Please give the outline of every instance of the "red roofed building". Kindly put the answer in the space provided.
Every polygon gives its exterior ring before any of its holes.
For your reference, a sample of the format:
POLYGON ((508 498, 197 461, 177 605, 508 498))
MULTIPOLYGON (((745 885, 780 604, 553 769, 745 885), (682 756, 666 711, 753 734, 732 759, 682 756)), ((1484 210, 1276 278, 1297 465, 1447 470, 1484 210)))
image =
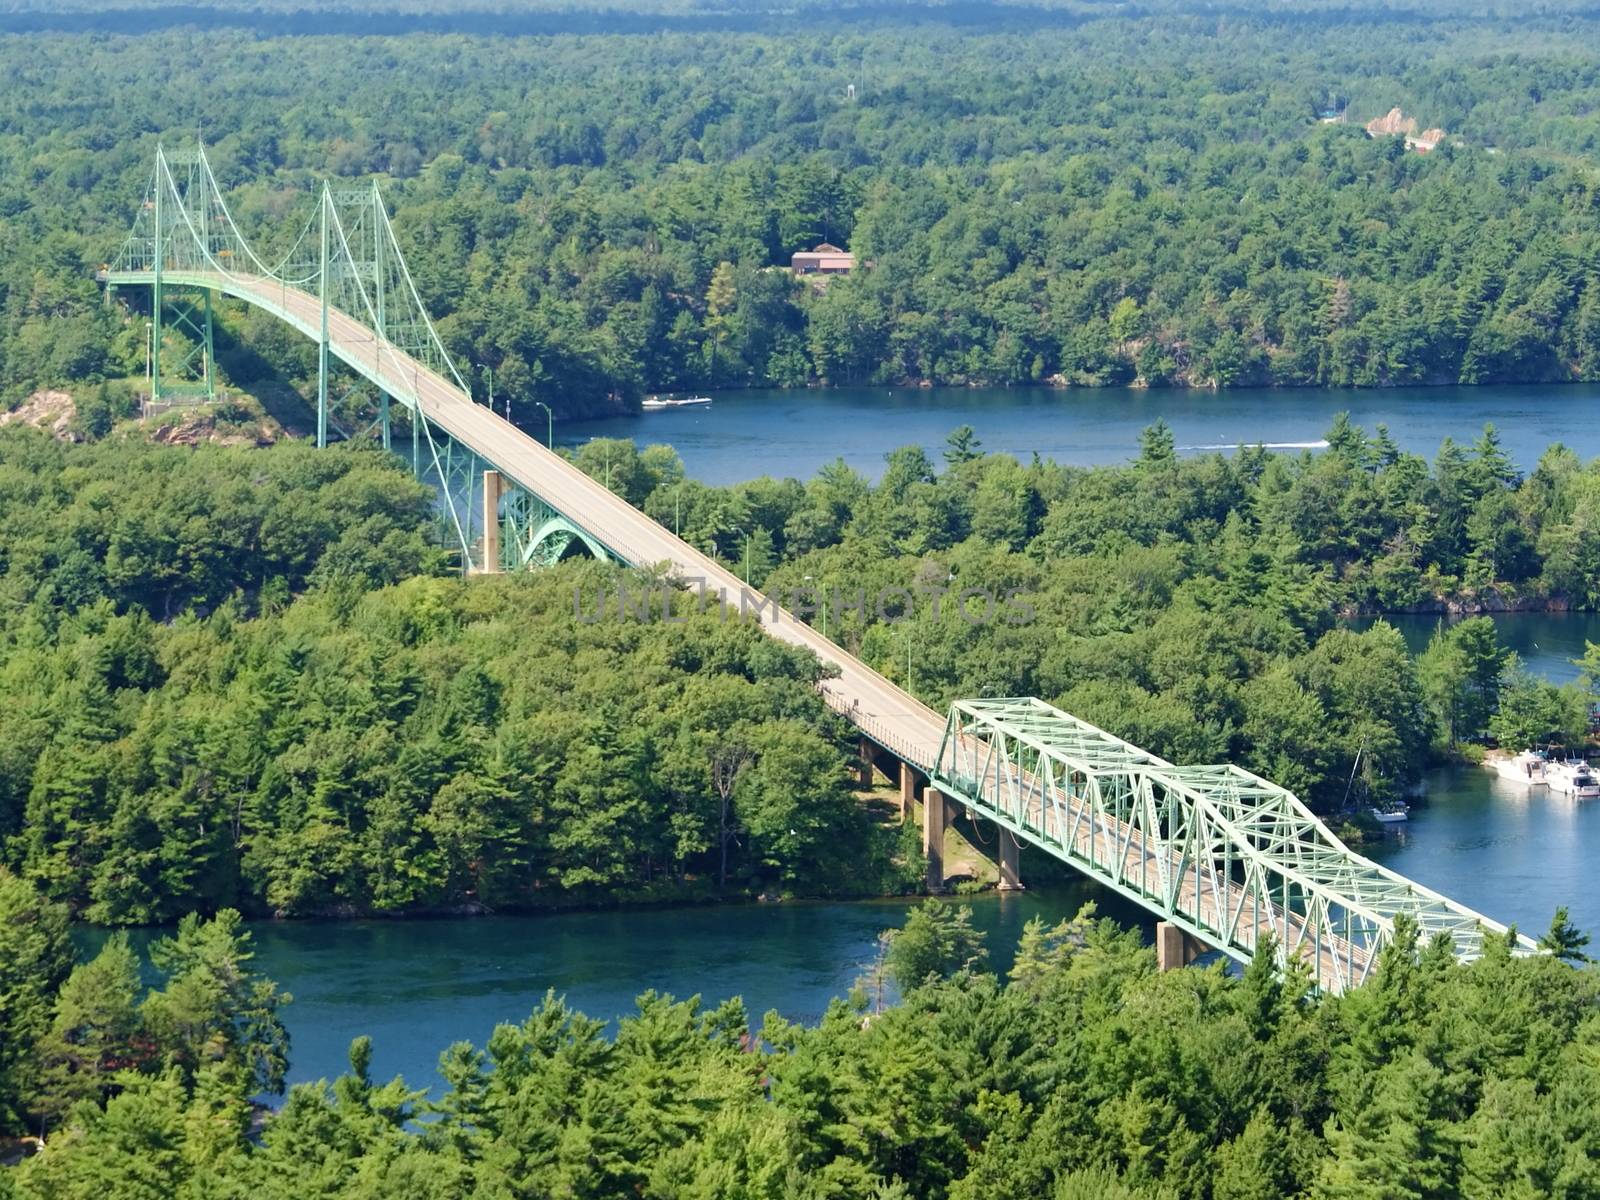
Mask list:
POLYGON ((854 254, 825 242, 809 252, 797 252, 792 259, 792 270, 797 275, 825 274, 832 275, 848 274, 855 266, 854 254))

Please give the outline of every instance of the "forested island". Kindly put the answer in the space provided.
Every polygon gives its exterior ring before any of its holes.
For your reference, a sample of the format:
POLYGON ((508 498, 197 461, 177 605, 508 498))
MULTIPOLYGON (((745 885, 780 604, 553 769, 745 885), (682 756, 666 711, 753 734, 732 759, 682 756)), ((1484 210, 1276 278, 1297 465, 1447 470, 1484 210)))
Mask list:
MULTIPOLYGON (((648 390, 857 382, 1360 385, 1600 379, 1600 252, 1594 160, 1599 28, 1591 11, 1559 5, 1504 18, 1453 5, 1211 12, 1167 5, 823 8, 811 13, 606 10, 595 21, 524 11, 500 37, 493 16, 440 5, 418 36, 314 38, 305 33, 408 28, 407 18, 326 5, 264 12, 233 6, 64 13, 0 42, 0 247, 0 396, 8 406, 40 387, 143 373, 143 325, 102 307, 91 272, 113 256, 141 198, 156 137, 200 128, 245 232, 285 252, 319 178, 381 178, 424 300, 476 390, 549 402, 560 416, 623 410, 648 390), (791 275, 791 255, 827 240, 855 254, 855 272, 821 281, 791 275), (1396 107, 1448 135, 1426 154, 1362 127, 1396 107)), ((305 379, 312 350, 262 314, 228 313, 224 373, 241 389, 305 379)))
MULTIPOLYGON (((908 889, 919 876, 914 851, 864 813, 848 784, 853 745, 814 692, 821 665, 740 621, 686 602, 682 624, 595 614, 596 596, 628 585, 629 571, 583 560, 524 575, 463 581, 431 543, 428 490, 377 450, 151 446, 134 425, 104 440, 74 446, 29 429, 0 429, 0 685, 9 718, 0 756, 0 840, 6 864, 91 921, 136 925, 224 907, 285 915, 497 909, 724 895, 870 893, 908 889)), ((1485 618, 1447 625, 1417 659, 1388 624, 1354 633, 1338 613, 1521 594, 1591 607, 1600 554, 1600 472, 1557 447, 1524 479, 1499 454, 1493 431, 1429 464, 1341 421, 1323 454, 1177 457, 1159 424, 1132 465, 1088 470, 985 454, 967 429, 953 434, 938 469, 921 448, 894 451, 877 485, 840 466, 814 478, 711 488, 687 479, 670 448, 592 442, 576 458, 580 467, 772 591, 827 590, 831 637, 939 708, 960 695, 1037 695, 1178 762, 1239 761, 1332 814, 1407 795, 1429 759, 1490 731, 1512 746, 1587 737, 1589 689, 1555 686, 1521 673, 1485 618), (972 582, 1027 598, 1029 620, 977 622, 914 597, 972 582), (856 593, 907 596, 889 607, 851 602, 856 593)))
MULTIPOLYGON (((910 384, 1184 387, 1398 385, 1600 380, 1600 18, 1584 5, 1084 3, 828 6, 775 11, 759 3, 235 0, 183 4, 19 1, 0 13, 0 832, 0 1200, 632 1196, 697 1200, 1225 1200, 1600 1196, 1599 982, 1563 910, 1529 959, 1498 937, 1470 964, 1400 923, 1371 983, 1332 997, 1270 961, 1160 973, 1138 934, 1094 914, 1029 928, 1002 974, 959 903, 931 898, 885 935, 865 975, 814 1024, 650 992, 614 1023, 580 1014, 554 994, 475 1044, 440 1045, 439 1089, 375 1078, 366 1037, 338 1080, 288 1089, 287 992, 256 966, 248 922, 913 894, 924 878, 916 829, 859 782, 856 736, 818 697, 824 665, 739 618, 684 603, 682 622, 593 618, 592 597, 663 578, 582 559, 515 576, 461 578, 436 536, 435 495, 372 444, 304 445, 316 347, 266 314, 221 302, 216 350, 223 402, 133 421, 150 352, 176 362, 194 348, 176 324, 151 348, 137 295, 109 304, 95 281, 142 204, 155 144, 203 137, 237 220, 269 259, 289 251, 321 179, 380 182, 419 292, 478 399, 512 397, 518 421, 624 412, 653 390, 910 384), (827 242, 852 257, 848 274, 798 276, 793 256, 827 242)), ((715 488, 690 478, 672 448, 598 438, 571 455, 587 473, 772 593, 821 592, 828 635, 931 705, 979 695, 1036 695, 1179 763, 1234 761, 1293 790, 1352 841, 1375 832, 1363 813, 1414 793, 1427 766, 1501 747, 1586 744, 1600 646, 1561 687, 1526 672, 1483 612, 1600 607, 1600 466, 1559 445, 1519 469, 1489 425, 1421 457, 1340 417, 1319 453, 1180 454, 1158 421, 1131 462, 1094 469, 989 452, 966 425, 940 446, 889 448, 876 481, 846 467, 715 488), (922 599, 974 585, 1021 600, 1026 619, 976 622, 922 599), (1384 615, 1448 616, 1416 655, 1384 615)))
POLYGON ((0 869, 0 1035, 0 1128, 27 1115, 49 1130, 47 1149, 0 1175, 6 1200, 154 1200, 158 1197, 349 1198, 506 1196, 671 1197, 687 1200, 976 1200, 994 1195, 1079 1200, 1590 1196, 1597 1190, 1596 973, 1575 969, 1586 939, 1558 921, 1543 943, 1552 953, 1514 960, 1498 938, 1469 966, 1455 963, 1447 938, 1418 951, 1403 922, 1372 983, 1339 997, 1314 999, 1298 971, 1280 978, 1265 955, 1233 979, 1217 968, 1158 974, 1140 938, 1086 912, 1054 927, 1029 924, 1007 980, 995 977, 961 909, 935 901, 913 913, 860 986, 810 1028, 768 1014, 758 1027, 737 998, 713 1007, 648 992, 612 1028, 549 996, 523 1021, 500 1024, 481 1048, 462 1041, 441 1051, 445 1089, 433 1096, 371 1075, 372 1042, 357 1038, 338 1080, 296 1087, 262 1130, 252 1127, 251 1093, 281 1085, 285 1051, 280 1011, 289 998, 251 969, 249 935, 227 911, 208 923, 188 918, 156 952, 162 985, 145 991, 126 943, 114 938, 94 960, 72 967, 62 912, 0 869))

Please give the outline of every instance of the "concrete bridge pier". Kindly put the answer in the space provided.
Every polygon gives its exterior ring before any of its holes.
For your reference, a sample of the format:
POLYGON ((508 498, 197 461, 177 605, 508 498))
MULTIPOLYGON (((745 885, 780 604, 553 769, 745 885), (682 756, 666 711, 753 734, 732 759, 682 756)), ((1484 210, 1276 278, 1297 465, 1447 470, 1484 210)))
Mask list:
POLYGON ((1003 826, 997 826, 996 830, 999 845, 998 864, 998 890, 1003 892, 1025 890, 1020 878, 1020 844, 1015 835, 1003 826))
POLYGON ((875 749, 871 741, 865 737, 860 737, 858 751, 858 785, 863 788, 871 787, 873 779, 875 749))
POLYGON ((954 806, 945 795, 930 785, 925 790, 923 800, 923 847, 926 863, 926 888, 929 893, 940 893, 944 891, 945 874, 944 853, 945 834, 954 816, 954 806))
POLYGON ((501 492, 501 476, 497 470, 484 470, 483 475, 484 530, 483 535, 483 573, 496 573, 501 572, 499 507, 501 492))
POLYGON ((1164 972, 1181 968, 1191 963, 1208 949, 1205 945, 1177 925, 1163 920, 1156 925, 1155 942, 1158 970, 1164 972))
POLYGON ((920 788, 917 769, 896 755, 882 749, 870 738, 863 736, 859 739, 856 765, 857 785, 862 788, 872 787, 875 770, 881 772, 890 784, 898 782, 898 799, 900 820, 904 822, 912 816, 920 788))

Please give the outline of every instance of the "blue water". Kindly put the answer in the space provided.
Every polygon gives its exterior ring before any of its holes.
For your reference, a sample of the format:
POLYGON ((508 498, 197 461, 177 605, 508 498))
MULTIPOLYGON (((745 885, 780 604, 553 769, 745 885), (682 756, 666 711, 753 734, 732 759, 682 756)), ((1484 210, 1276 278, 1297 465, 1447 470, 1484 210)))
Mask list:
MULTIPOLYGON (((1600 613, 1529 613, 1491 614, 1501 644, 1516 652, 1524 665, 1535 674, 1556 683, 1566 683, 1578 679, 1579 671, 1573 660, 1584 656, 1587 641, 1600 644, 1600 613)), ((1461 618, 1447 618, 1436 615, 1390 615, 1382 619, 1398 628, 1413 654, 1423 651, 1441 622, 1461 618)), ((1374 617, 1351 622, 1354 627, 1364 628, 1373 623, 1374 617)))
MULTIPOLYGON (((291 1036, 291 1083, 331 1078, 345 1069, 350 1040, 365 1033, 374 1039, 373 1072, 380 1079, 400 1074, 414 1086, 438 1087, 437 1057, 452 1041, 469 1040, 481 1048, 497 1023, 524 1020, 551 988, 574 1007, 608 1022, 633 1010, 636 995, 650 988, 682 998, 700 994, 707 1006, 741 995, 755 1026, 770 1009, 793 1021, 816 1021, 833 998, 845 996, 876 960, 879 934, 904 922, 908 899, 860 902, 752 904, 694 908, 426 920, 251 923, 257 955, 254 966, 295 996, 282 1013, 291 1036)), ((1088 899, 1124 924, 1153 928, 1153 918, 1086 880, 1006 894, 991 893, 957 901, 969 906, 997 970, 1008 970, 1024 923, 1035 915, 1051 923, 1074 915, 1088 899)), ((136 931, 134 941, 141 947, 160 932, 136 931)), ((85 951, 104 935, 84 931, 85 951)))
POLYGON ((556 425, 556 442, 571 447, 595 437, 624 437, 674 445, 692 477, 721 486, 763 475, 806 478, 837 457, 875 477, 889 449, 919 443, 935 455, 951 431, 963 423, 974 427, 985 449, 1027 458, 1034 452, 1063 463, 1089 465, 1123 462, 1137 455, 1140 431, 1160 417, 1173 428, 1178 445, 1190 452, 1238 443, 1301 444, 1319 441, 1341 409, 1370 431, 1383 421, 1401 448, 1432 458, 1445 435, 1470 444, 1488 421, 1497 425, 1504 447, 1519 467, 1529 471, 1551 442, 1562 441, 1585 457, 1600 455, 1600 385, 1508 386, 1365 390, 1341 389, 1192 391, 1113 388, 921 389, 849 388, 790 391, 756 390, 716 393, 712 406, 556 425))
POLYGON ((1408 825, 1391 832, 1365 853, 1395 870, 1501 922, 1516 922, 1522 931, 1536 937, 1546 931, 1557 906, 1568 906, 1572 921, 1600 941, 1600 897, 1594 886, 1594 862, 1600 850, 1600 802, 1577 802, 1543 788, 1529 789, 1510 784, 1479 767, 1442 769, 1427 776, 1425 801, 1413 807, 1408 825))

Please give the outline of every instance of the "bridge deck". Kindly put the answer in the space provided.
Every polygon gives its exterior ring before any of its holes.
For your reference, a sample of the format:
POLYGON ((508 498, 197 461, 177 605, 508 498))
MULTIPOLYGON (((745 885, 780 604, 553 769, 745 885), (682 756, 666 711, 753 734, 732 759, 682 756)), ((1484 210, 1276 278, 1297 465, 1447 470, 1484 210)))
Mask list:
MULTIPOLYGON (((462 389, 379 336, 355 315, 330 307, 328 318, 329 351, 403 404, 418 406, 426 419, 627 562, 644 567, 661 565, 736 611, 750 610, 770 635, 809 650, 839 672, 821 688, 827 703, 873 740, 932 776, 938 763, 947 719, 742 582, 732 571, 679 538, 486 407, 473 402, 462 389)), ((1068 809, 1046 812, 1040 799, 1031 811, 1006 813, 1000 804, 993 811, 1042 847, 1079 865, 1116 864, 1115 877, 1125 880, 1161 878, 1178 883, 1167 898, 1148 888, 1122 888, 1157 912, 1183 914, 1198 932, 1231 928, 1235 942, 1222 948, 1239 957, 1269 933, 1310 964, 1319 983, 1332 991, 1367 974, 1366 950, 1324 936, 1314 942, 1301 916, 1245 893, 1237 883, 1213 869, 1208 882, 1196 864, 1182 862, 1167 848, 1147 846, 1143 832, 1107 814, 1068 809)), ((166 282, 216 289, 266 309, 317 341, 321 338, 322 310, 318 296, 271 278, 183 268, 162 270, 166 282)), ((152 283, 149 270, 109 271, 106 281, 115 285, 152 283)))
MULTIPOLYGON (((707 596, 717 597, 737 611, 743 602, 773 637, 808 649, 840 672, 821 689, 827 702, 886 748, 926 770, 936 758, 946 719, 741 581, 736 574, 669 531, 484 405, 474 403, 460 388, 410 357, 349 313, 329 309, 329 347, 336 356, 400 401, 418 400, 426 419, 499 469, 502 474, 586 530, 617 555, 635 566, 666 564, 687 581, 702 580, 707 596)), ((271 310, 315 339, 320 336, 321 310, 319 297, 269 278, 201 271, 163 271, 166 282, 213 288, 271 310)), ((112 284, 149 284, 150 272, 116 272, 107 277, 112 284)))

